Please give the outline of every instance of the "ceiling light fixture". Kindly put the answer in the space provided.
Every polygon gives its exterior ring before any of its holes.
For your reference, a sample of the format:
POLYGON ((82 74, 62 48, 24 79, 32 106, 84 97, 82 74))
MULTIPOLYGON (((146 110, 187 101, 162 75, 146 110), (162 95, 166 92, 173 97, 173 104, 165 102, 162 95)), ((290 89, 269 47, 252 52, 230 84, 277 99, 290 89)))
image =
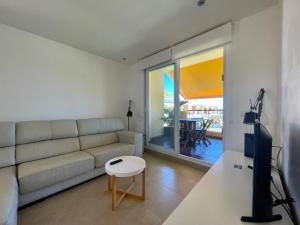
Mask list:
POLYGON ((197 5, 199 6, 203 6, 205 4, 206 0, 198 0, 197 5))

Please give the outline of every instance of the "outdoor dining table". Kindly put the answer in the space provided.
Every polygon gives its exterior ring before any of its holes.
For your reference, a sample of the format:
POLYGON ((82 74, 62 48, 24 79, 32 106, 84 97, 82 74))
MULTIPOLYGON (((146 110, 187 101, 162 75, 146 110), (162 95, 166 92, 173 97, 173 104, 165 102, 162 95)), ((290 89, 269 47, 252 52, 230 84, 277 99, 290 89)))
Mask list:
POLYGON ((187 144, 190 143, 194 144, 196 140, 195 138, 195 134, 197 126, 197 123, 205 121, 204 120, 204 118, 180 118, 180 123, 185 123, 184 128, 181 127, 183 134, 182 141, 184 141, 184 146, 185 148, 187 144))
POLYGON ((205 119, 203 118, 180 118, 180 121, 193 122, 201 122, 205 119))

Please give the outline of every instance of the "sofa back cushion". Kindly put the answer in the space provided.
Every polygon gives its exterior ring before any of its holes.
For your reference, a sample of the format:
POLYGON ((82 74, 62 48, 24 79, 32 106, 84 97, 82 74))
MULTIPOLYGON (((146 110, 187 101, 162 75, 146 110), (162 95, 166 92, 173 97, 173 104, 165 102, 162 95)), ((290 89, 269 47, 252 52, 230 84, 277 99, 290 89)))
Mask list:
POLYGON ((107 133, 119 131, 124 129, 124 124, 122 119, 120 118, 95 118, 91 119, 85 119, 77 120, 79 135, 81 136, 97 134, 107 133))
POLYGON ((78 135, 77 125, 75 120, 55 120, 53 121, 32 121, 20 122, 16 124, 16 144, 19 145, 54 139, 59 139, 66 138, 77 137, 78 135))
POLYGON ((81 150, 83 150, 97 147, 112 144, 118 142, 118 137, 116 132, 111 132, 113 133, 96 134, 84 136, 80 136, 79 138, 80 142, 81 150))
POLYGON ((12 122, 0 122, 0 168, 10 166, 15 164, 15 124, 12 122))
POLYGON ((34 121, 20 122, 16 124, 16 162, 21 163, 29 161, 41 159, 54 156, 68 153, 80 150, 79 144, 78 135, 77 125, 75 120, 56 120, 54 121, 34 121))
POLYGON ((111 144, 118 142, 118 137, 116 131, 123 130, 124 128, 124 124, 122 119, 120 118, 95 118, 91 119, 85 119, 77 120, 81 150, 83 150, 111 144))

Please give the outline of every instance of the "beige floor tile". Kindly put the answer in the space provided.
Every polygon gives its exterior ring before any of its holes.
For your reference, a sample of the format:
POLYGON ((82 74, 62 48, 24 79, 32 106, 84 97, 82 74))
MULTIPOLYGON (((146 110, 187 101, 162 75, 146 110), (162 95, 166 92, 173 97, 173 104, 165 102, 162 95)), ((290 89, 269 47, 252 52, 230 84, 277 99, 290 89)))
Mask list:
MULTIPOLYGON (((147 152, 144 157, 147 163, 146 176, 146 201, 141 201, 128 197, 119 205, 115 211, 111 211, 111 194, 107 189, 107 176, 105 175, 50 197, 44 200, 23 209, 18 212, 18 225, 103 225, 129 225, 133 224, 144 225, 158 225, 163 223, 163 222, 177 206, 181 202, 183 198, 194 186, 201 178, 205 172, 179 163, 160 158, 147 152)), ((118 179, 118 187, 123 188, 127 187, 131 181, 130 179, 118 179)), ((136 182, 136 186, 133 191, 139 193, 141 189, 141 178, 137 177, 136 182)))

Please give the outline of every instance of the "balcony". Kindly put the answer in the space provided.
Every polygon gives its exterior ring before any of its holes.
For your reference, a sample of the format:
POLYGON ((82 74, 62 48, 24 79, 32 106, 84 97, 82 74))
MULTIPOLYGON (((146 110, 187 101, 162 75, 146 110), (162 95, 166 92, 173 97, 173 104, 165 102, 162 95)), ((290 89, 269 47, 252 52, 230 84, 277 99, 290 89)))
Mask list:
MULTIPOLYGON (((223 139, 223 109, 194 109, 195 110, 191 110, 181 111, 181 116, 186 118, 193 119, 197 119, 199 118, 205 120, 210 120, 212 119, 213 121, 207 132, 208 136, 213 137, 219 138, 223 139)), ((197 128, 201 127, 201 122, 197 123, 197 128)))
MULTIPOLYGON (((191 157, 203 160, 209 163, 213 163, 219 158, 223 151, 223 132, 223 109, 193 109, 193 110, 180 111, 180 119, 185 119, 185 118, 193 120, 194 119, 197 121, 196 124, 197 129, 201 129, 202 125, 202 121, 213 119, 213 121, 207 132, 208 139, 212 143, 207 146, 200 141, 196 141, 195 143, 184 146, 182 142, 180 145, 180 154, 191 157)), ((150 143, 164 147, 168 151, 173 151, 174 145, 174 132, 169 132, 161 136, 155 137, 150 140, 150 143)), ((168 128, 168 123, 165 123, 163 127, 168 128)), ((170 118, 170 119, 174 120, 174 117, 170 118)))

